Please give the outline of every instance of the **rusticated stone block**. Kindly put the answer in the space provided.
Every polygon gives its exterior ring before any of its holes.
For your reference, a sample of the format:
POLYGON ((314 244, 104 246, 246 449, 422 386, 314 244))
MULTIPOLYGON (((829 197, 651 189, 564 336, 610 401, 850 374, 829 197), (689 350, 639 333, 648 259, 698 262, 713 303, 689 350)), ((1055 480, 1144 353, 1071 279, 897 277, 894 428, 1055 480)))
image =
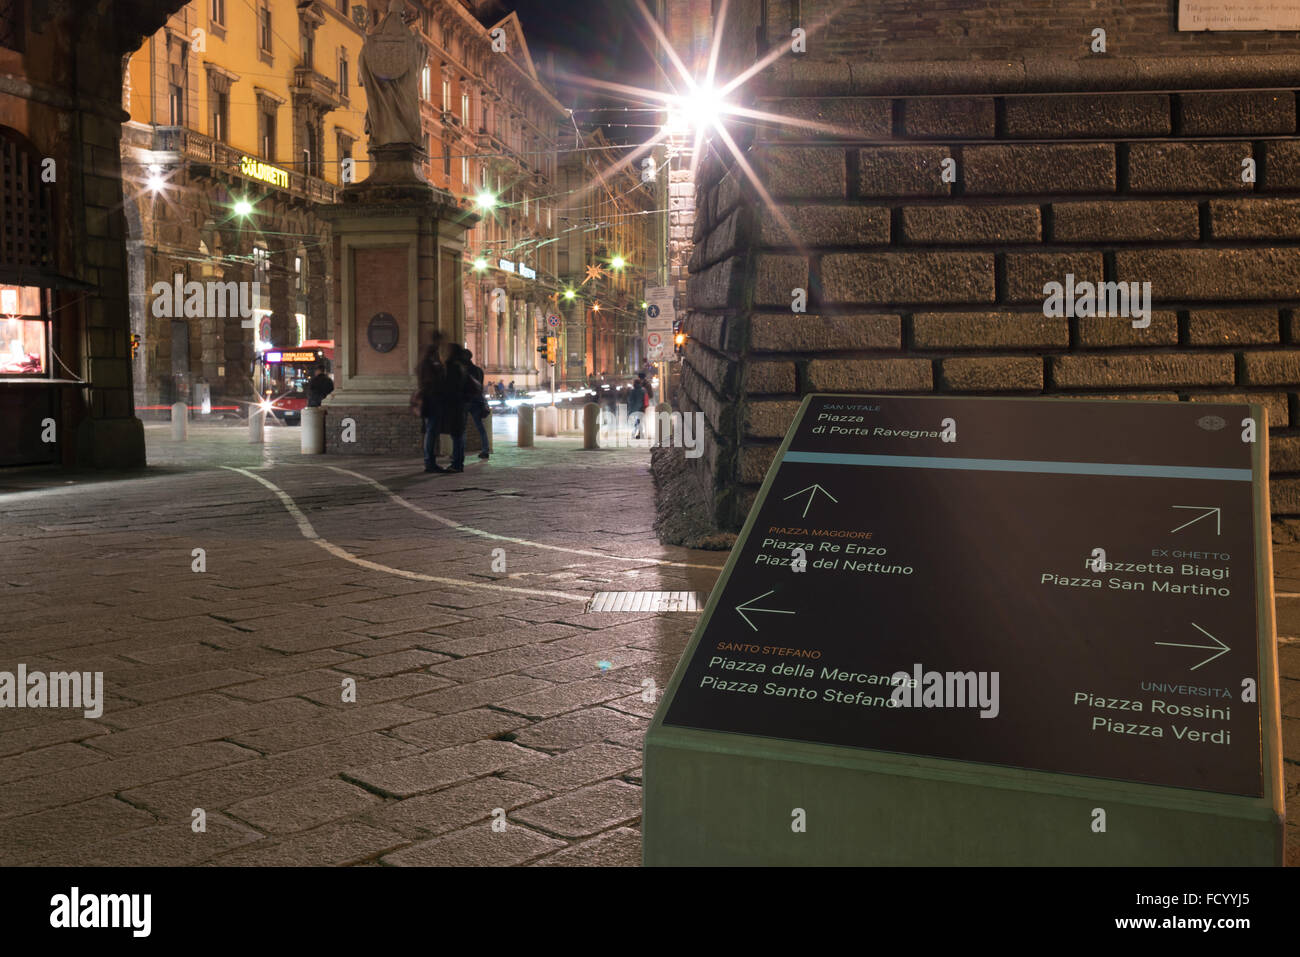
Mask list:
POLYGON ((1110 144, 1059 144, 1043 145, 1009 144, 964 147, 962 151, 962 181, 967 194, 1027 194, 1114 193, 1116 182, 1115 148, 1110 144))
POLYGON ((1253 157, 1250 143, 1139 143, 1130 145, 1128 160, 1129 186, 1132 191, 1140 193, 1229 192, 1251 189, 1251 184, 1242 181, 1242 159, 1253 157))
POLYGON ((941 383, 943 388, 949 391, 979 391, 983 392, 1026 391, 1040 392, 1043 385, 1043 359, 1039 357, 1019 356, 996 356, 992 357, 967 357, 944 359, 941 363, 941 383))
POLYGON ((827 302, 878 303, 981 303, 994 301, 994 258, 992 254, 955 252, 912 252, 896 253, 831 254, 824 257, 822 263, 823 296, 827 302))
POLYGON ((1008 137, 1050 138, 1055 137, 1083 138, 1121 136, 1168 135, 1171 131, 1170 106, 1168 94, 1134 94, 1092 95, 1034 95, 1007 98, 1005 102, 1005 126, 1008 137))
POLYGON ((876 349, 897 349, 901 344, 901 318, 896 315, 811 315, 790 313, 778 315, 759 314, 752 317, 750 347, 755 352, 822 352, 876 349))
POLYGON ((821 359, 810 362, 808 369, 808 391, 841 392, 890 392, 929 391, 933 384, 932 368, 929 359, 821 359))
POLYGON ((1294 93, 1289 90, 1271 91, 1246 91, 1185 93, 1177 95, 1175 111, 1181 133, 1188 136, 1289 134, 1296 132, 1296 106, 1294 93))
POLYGON ((1199 238, 1199 209, 1194 201, 1099 201, 1059 203, 1052 203, 1052 237, 1053 241, 1082 242, 1193 240, 1199 238))
POLYGON ((946 146, 891 146, 862 149, 858 151, 859 169, 858 194, 864 197, 947 196, 951 191, 951 184, 942 181, 941 162, 953 154, 946 146))

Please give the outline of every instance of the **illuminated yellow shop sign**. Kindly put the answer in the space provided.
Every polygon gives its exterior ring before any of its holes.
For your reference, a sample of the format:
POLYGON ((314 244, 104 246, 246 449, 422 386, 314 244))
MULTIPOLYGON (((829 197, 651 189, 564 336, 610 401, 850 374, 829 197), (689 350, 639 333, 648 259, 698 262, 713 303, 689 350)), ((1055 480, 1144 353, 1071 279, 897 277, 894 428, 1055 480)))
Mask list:
POLYGON ((289 172, 264 163, 252 156, 242 156, 240 166, 240 170, 243 175, 281 188, 289 188, 289 172))

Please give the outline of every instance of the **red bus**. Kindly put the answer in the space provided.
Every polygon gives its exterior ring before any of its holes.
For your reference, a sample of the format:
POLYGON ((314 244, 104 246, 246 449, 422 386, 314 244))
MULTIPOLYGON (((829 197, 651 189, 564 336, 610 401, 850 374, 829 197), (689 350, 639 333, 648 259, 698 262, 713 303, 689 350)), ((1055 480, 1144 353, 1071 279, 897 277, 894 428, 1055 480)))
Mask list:
POLYGON ((270 411, 286 424, 297 424, 301 418, 301 411, 307 404, 306 383, 314 376, 318 365, 323 365, 327 375, 333 375, 334 344, 333 340, 304 340, 298 347, 291 349, 270 348, 264 351, 255 362, 254 383, 258 391, 270 404, 270 411))

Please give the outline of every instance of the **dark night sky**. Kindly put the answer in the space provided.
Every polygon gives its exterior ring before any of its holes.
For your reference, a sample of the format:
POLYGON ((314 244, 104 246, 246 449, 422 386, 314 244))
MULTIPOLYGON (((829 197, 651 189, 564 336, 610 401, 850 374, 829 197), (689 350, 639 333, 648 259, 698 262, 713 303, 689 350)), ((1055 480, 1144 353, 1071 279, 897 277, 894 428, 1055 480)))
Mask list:
MULTIPOLYGON (((647 46, 650 34, 632 0, 506 0, 502 8, 517 11, 532 55, 539 69, 545 69, 546 53, 554 53, 557 72, 568 72, 602 80, 644 87, 653 86, 653 58, 647 46)), ((599 105, 633 105, 606 92, 586 90, 560 80, 551 84, 564 106, 578 108, 599 105)), ((651 123, 655 114, 639 113, 622 114, 579 112, 578 122, 651 123)), ((651 131, 643 128, 607 128, 606 133, 615 141, 643 141, 651 131)))

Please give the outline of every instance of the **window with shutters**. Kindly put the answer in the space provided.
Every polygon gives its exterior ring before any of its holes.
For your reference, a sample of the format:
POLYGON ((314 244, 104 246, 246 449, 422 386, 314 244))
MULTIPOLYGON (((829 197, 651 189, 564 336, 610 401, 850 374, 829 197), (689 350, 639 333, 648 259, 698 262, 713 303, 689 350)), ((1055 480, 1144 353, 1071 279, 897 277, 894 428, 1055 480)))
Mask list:
MULTIPOLYGON (((42 182, 42 158, 29 144, 0 127, 0 260, 7 267, 16 267, 20 282, 26 267, 34 271, 53 269, 53 211, 51 187, 42 182)), ((0 377, 48 375, 49 323, 45 320, 44 297, 40 287, 32 285, 0 285, 0 377)))

